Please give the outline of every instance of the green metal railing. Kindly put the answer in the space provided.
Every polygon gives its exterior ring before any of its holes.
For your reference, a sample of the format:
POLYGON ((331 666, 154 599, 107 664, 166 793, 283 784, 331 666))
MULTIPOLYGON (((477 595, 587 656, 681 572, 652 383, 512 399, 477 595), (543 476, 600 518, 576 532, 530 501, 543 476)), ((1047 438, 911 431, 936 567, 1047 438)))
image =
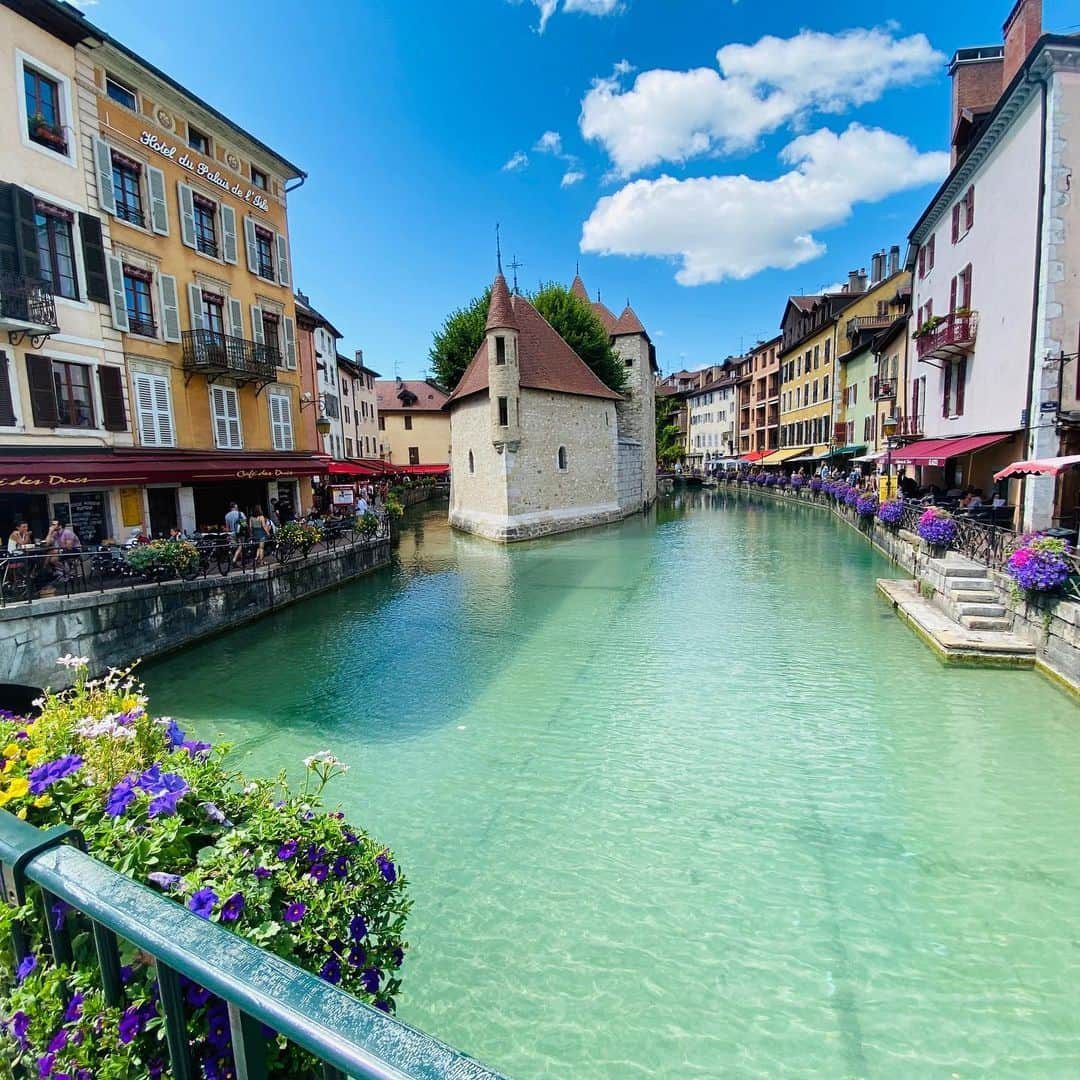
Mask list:
MULTIPOLYGON (((112 1006, 121 1002, 122 990, 118 936, 155 958, 172 1076, 177 1080, 193 1080, 196 1074, 189 1049, 180 978, 189 978, 227 1003, 238 1080, 265 1080, 265 1039, 260 1027, 265 1024, 313 1054, 323 1065, 323 1080, 342 1080, 347 1076, 385 1080, 452 1078, 456 1080, 497 1080, 498 1075, 469 1057, 375 1009, 308 972, 226 930, 114 870, 83 851, 81 834, 63 825, 42 831, 0 810, 0 868, 5 902, 21 907, 30 882, 42 889, 46 914, 55 900, 62 900, 90 921, 105 998, 112 1006)), ((69 932, 46 917, 49 946, 55 962, 68 963, 72 956, 69 932)), ((26 938, 18 928, 11 938, 16 964, 28 954, 26 938)))

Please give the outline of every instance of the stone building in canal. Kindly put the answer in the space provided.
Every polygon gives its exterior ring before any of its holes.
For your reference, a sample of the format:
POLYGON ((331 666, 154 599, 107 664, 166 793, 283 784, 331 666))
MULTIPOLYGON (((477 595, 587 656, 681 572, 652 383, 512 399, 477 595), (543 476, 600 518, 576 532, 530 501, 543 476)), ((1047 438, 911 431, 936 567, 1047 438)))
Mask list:
MULTIPOLYGON (((451 458, 450 524, 495 541, 509 542, 616 521, 648 506, 655 497, 654 373, 655 353, 646 331, 629 306, 618 319, 598 302, 592 305, 627 368, 627 393, 610 390, 523 296, 511 293, 500 270, 495 279, 487 319, 485 339, 445 406, 450 416, 451 458)), ((579 277, 572 291, 587 300, 579 277)))

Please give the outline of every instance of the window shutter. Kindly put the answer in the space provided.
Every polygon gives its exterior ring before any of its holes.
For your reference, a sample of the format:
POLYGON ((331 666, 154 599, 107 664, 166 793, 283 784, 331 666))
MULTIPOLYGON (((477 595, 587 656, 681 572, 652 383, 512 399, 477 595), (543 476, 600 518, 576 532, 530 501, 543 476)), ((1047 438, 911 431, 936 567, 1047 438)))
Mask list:
POLYGON ((133 377, 140 441, 143 446, 173 446, 175 442, 173 431, 167 377, 141 372, 134 372, 133 377))
MULTIPOLYGON (((912 417, 917 421, 919 414, 919 380, 915 379, 912 384, 912 417)), ((907 434, 912 434, 915 432, 910 432, 907 434)))
POLYGON ((223 258, 225 262, 236 265, 237 258, 236 212, 232 207, 222 203, 220 207, 223 241, 223 258))
POLYGON ((966 380, 967 357, 965 356, 958 361, 956 375, 957 380, 956 395, 956 415, 963 415, 964 411, 965 388, 966 380))
POLYGON ((295 370, 296 366, 296 353, 295 324, 293 318, 289 316, 283 316, 285 352, 284 361, 284 366, 290 370, 295 370))
POLYGON ((952 385, 952 363, 946 363, 944 367, 943 399, 942 404, 942 417, 946 419, 950 416, 950 400, 952 385))
POLYGON ((102 400, 103 424, 105 430, 115 432, 128 431, 128 426, 126 414, 123 372, 118 367, 102 365, 97 369, 102 400))
POLYGON ((255 224, 250 216, 244 216, 244 222, 245 244, 246 248, 248 268, 250 272, 257 273, 258 263, 258 255, 255 228, 255 224))
MULTIPOLYGON (((86 281, 86 297, 94 302, 110 303, 110 283, 107 275, 101 223, 97 217, 80 211, 78 216, 86 281)), ((121 329, 127 329, 126 325, 121 329)))
POLYGON ((108 143, 94 135, 93 140, 93 150, 98 189, 98 200, 101 210, 115 216, 116 212, 116 201, 113 180, 112 151, 108 143))
POLYGON ((963 296, 963 307, 970 309, 972 305, 973 296, 972 289, 972 281, 973 273, 972 264, 969 263, 963 273, 963 283, 964 287, 963 296))
POLYGON ((190 322, 192 330, 203 330, 206 326, 201 289, 195 284, 189 284, 188 289, 190 322))
POLYGON ((148 178, 151 212, 151 224, 153 232, 160 235, 169 235, 169 225, 165 177, 163 171, 152 166, 147 166, 146 170, 148 178))
POLYGON ((163 376, 153 376, 154 402, 154 408, 157 422, 158 444, 164 446, 175 446, 175 438, 171 417, 168 378, 163 376))
POLYGON ((290 451, 294 448, 291 421, 291 403, 289 397, 279 394, 271 394, 269 398, 270 402, 272 437, 272 445, 275 450, 290 451))
POLYGON ((15 201, 16 185, 0 181, 0 273, 18 273, 20 269, 18 250, 16 240, 16 212, 15 201))
POLYGON ((251 308, 252 330, 252 339, 256 344, 263 345, 265 341, 263 325, 263 315, 261 307, 252 304, 251 308))
POLYGON ((933 270, 935 263, 936 233, 930 237, 928 253, 928 269, 933 270))
POLYGON ((239 405, 239 400, 237 392, 228 388, 225 393, 226 409, 230 446, 239 449, 242 445, 240 426, 239 405))
POLYGON ((127 310, 122 261, 119 257, 110 254, 107 259, 109 290, 108 298, 110 306, 113 326, 117 329, 125 332, 129 330, 129 319, 127 310))
POLYGON ((46 357, 34 355, 26 355, 26 362, 32 414, 34 425, 40 427, 54 427, 58 425, 58 413, 52 374, 51 361, 46 357))
POLYGON ((193 192, 190 187, 178 181, 177 183, 180 214, 181 238, 184 245, 192 248, 196 247, 193 192))
POLYGON ((973 227, 975 214, 975 206, 974 185, 969 187, 966 198, 966 226, 969 230, 973 227))
POLYGON ((925 277, 926 267, 926 250, 925 246, 920 248, 918 258, 918 275, 920 279, 925 277))
POLYGON ((288 255, 288 246, 286 238, 282 235, 278 234, 276 238, 278 265, 278 278, 280 283, 284 286, 290 286, 290 281, 288 255))
POLYGON ((237 391, 231 388, 214 385, 211 389, 212 408, 216 446, 225 449, 238 449, 242 447, 237 391))
POLYGON ((242 305, 241 300, 231 297, 229 299, 230 324, 231 334, 235 337, 240 338, 244 338, 244 333, 242 309, 242 305))
POLYGON ((34 197, 26 190, 13 185, 12 189, 14 204, 15 226, 15 241, 18 258, 18 269, 25 277, 35 280, 41 280, 41 269, 37 233, 35 204, 34 197))
POLYGON ((168 342, 177 342, 181 340, 177 285, 175 276, 159 273, 158 278, 162 317, 162 330, 164 340, 168 342))
POLYGON ((9 361, 6 352, 0 349, 0 427, 16 427, 16 419, 9 375, 9 361))
POLYGON ((958 281, 957 276, 954 275, 951 280, 950 289, 950 305, 949 309, 951 313, 955 311, 957 306, 956 300, 957 302, 958 281))
POLYGON ((959 241, 960 227, 961 206, 958 202, 952 209, 951 230, 951 240, 954 245, 959 241))

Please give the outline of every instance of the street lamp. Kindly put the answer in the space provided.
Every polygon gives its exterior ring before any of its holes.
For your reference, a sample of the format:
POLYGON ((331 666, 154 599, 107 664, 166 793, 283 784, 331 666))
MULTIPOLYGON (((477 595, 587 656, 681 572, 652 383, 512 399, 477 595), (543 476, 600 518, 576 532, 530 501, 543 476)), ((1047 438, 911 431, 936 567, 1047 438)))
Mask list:
POLYGON ((332 422, 325 412, 325 395, 320 393, 315 397, 306 392, 301 398, 301 410, 317 404, 319 408, 319 414, 315 423, 316 432, 321 436, 329 435, 333 428, 332 422))
POLYGON ((885 436, 886 444, 885 485, 885 499, 891 498, 894 492, 891 480, 891 456, 894 444, 894 438, 897 428, 897 418, 891 414, 884 417, 882 423, 882 429, 885 436))

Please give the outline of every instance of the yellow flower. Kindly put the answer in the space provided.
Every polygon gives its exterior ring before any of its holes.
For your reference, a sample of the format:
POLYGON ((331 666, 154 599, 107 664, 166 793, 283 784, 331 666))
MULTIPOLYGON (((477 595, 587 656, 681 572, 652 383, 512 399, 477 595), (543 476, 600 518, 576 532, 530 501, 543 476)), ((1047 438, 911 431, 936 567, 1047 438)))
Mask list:
POLYGON ((15 758, 9 758, 4 761, 4 765, 0 769, 0 774, 5 774, 11 771, 15 763, 15 758))
POLYGON ((13 742, 5 746, 2 753, 5 758, 12 758, 19 755, 20 751, 20 747, 17 743, 13 742))
POLYGON ((29 780, 25 777, 16 777, 11 780, 7 789, 7 794, 9 798, 19 798, 27 794, 29 787, 29 780))
POLYGON ((32 766, 38 764, 45 755, 45 748, 41 747, 36 747, 27 751, 25 756, 28 764, 32 766))
POLYGON ((47 794, 42 794, 33 801, 33 806, 37 808, 45 808, 52 805, 52 798, 47 794))
POLYGON ((18 810, 16 815, 20 820, 25 820, 27 815, 27 810, 25 806, 18 810))

